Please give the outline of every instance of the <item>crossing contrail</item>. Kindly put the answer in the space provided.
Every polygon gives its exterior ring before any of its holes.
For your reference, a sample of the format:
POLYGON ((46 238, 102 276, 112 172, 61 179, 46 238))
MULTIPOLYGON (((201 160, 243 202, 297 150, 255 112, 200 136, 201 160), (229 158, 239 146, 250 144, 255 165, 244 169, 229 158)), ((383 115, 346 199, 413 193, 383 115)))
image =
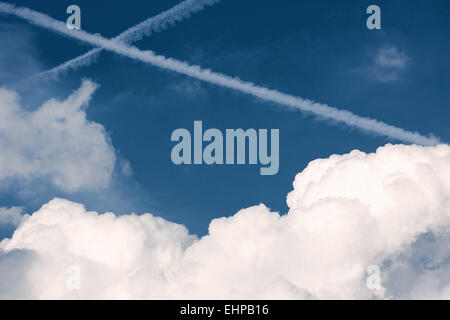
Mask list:
MULTIPOLYGON (((145 36, 149 36, 155 32, 160 32, 180 21, 190 17, 194 13, 201 11, 207 6, 211 6, 221 1, 219 0, 185 0, 171 8, 132 27, 126 30, 114 38, 112 39, 129 44, 140 40, 145 36)), ((23 80, 25 81, 42 79, 42 78, 55 76, 62 72, 71 69, 76 69, 82 66, 88 66, 96 60, 99 54, 104 49, 100 48, 94 48, 86 53, 75 58, 67 61, 55 67, 32 76, 23 80)))
POLYGON ((426 136, 387 124, 381 121, 357 115, 349 111, 343 110, 298 97, 260 86, 235 78, 174 59, 155 54, 153 51, 143 51, 133 46, 129 46, 121 42, 108 39, 96 34, 91 34, 81 30, 69 30, 64 23, 44 14, 25 8, 16 7, 7 3, 0 2, 0 11, 8 14, 17 16, 31 23, 67 36, 116 53, 125 56, 151 64, 158 67, 176 72, 223 87, 246 93, 258 98, 291 108, 311 113, 325 119, 336 121, 358 129, 405 142, 423 145, 436 145, 440 143, 439 139, 433 136, 426 136))

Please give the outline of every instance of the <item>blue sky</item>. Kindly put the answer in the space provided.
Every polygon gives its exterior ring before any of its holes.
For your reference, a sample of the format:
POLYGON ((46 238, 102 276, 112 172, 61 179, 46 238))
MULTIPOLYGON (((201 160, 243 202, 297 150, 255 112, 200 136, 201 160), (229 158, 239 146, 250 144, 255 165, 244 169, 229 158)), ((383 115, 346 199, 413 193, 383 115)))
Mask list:
MULTIPOLYGON (((38 108, 46 99, 57 97, 63 99, 80 86, 82 78, 88 78, 101 85, 87 110, 88 118, 103 125, 109 134, 112 144, 122 160, 130 163, 133 173, 130 177, 116 171, 112 184, 106 188, 68 193, 42 181, 33 181, 33 188, 25 190, 20 184, 10 184, 1 190, 0 206, 22 206, 31 211, 56 196, 83 202, 91 210, 127 213, 131 211, 152 213, 187 226, 192 233, 205 234, 211 218, 233 215, 237 210, 263 202, 274 211, 286 212, 285 196, 292 188, 292 180, 310 161, 337 153, 346 153, 354 149, 370 152, 387 143, 400 142, 376 136, 256 99, 252 97, 141 63, 109 52, 103 52, 96 63, 64 74, 54 81, 36 82, 17 85, 16 81, 59 64, 86 52, 90 47, 11 17, 0 16, 0 85, 17 90, 28 109, 38 108), (280 170, 276 176, 259 176, 259 166, 175 166, 170 159, 171 148, 170 135, 177 128, 192 128, 194 120, 202 120, 205 128, 280 128, 280 170)), ((447 1, 433 1, 433 6, 424 1, 375 1, 381 8, 382 30, 366 29, 366 8, 374 1, 250 1, 224 0, 167 29, 137 42, 136 46, 143 50, 149 50, 291 94, 371 117, 405 129, 438 136, 444 142, 449 143, 450 93, 449 63, 450 5, 447 1)), ((91 33, 99 33, 109 38, 179 2, 175 1, 131 1, 77 1, 82 13, 82 29, 91 33)), ((15 1, 14 4, 31 8, 63 21, 67 18, 66 9, 73 1, 15 1)))

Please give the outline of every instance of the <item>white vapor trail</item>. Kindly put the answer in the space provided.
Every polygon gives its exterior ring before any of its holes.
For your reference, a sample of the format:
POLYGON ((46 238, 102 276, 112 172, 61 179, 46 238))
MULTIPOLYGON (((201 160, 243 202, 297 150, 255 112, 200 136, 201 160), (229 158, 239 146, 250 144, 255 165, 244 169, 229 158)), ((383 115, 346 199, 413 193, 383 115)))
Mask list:
POLYGON ((298 97, 263 87, 235 78, 174 59, 155 54, 153 51, 142 51, 137 48, 114 40, 110 40, 96 34, 91 34, 81 30, 69 30, 64 23, 44 14, 25 8, 16 7, 7 3, 0 2, 0 12, 14 15, 34 24, 89 44, 138 60, 151 64, 158 67, 180 73, 209 83, 243 92, 259 98, 295 109, 314 114, 323 118, 336 121, 365 131, 410 143, 422 145, 436 145, 440 143, 439 139, 433 136, 424 136, 418 133, 405 130, 374 119, 359 116, 349 111, 339 109, 298 97))
MULTIPOLYGON (((173 7, 130 28, 121 33, 113 39, 128 44, 141 40, 145 36, 149 36, 154 32, 160 32, 180 21, 190 17, 194 13, 201 11, 207 6, 211 6, 221 1, 219 0, 186 0, 181 2, 173 7)), ((51 69, 36 74, 25 80, 35 80, 56 75, 69 69, 75 69, 82 66, 87 66, 94 62, 98 55, 103 49, 101 48, 95 48, 82 55, 67 61, 51 69)))

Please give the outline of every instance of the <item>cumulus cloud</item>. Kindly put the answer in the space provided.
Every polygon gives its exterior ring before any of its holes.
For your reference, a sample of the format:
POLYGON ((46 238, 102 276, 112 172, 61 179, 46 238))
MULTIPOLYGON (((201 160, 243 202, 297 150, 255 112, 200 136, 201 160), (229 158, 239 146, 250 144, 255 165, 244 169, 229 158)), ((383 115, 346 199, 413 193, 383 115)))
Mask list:
POLYGON ((387 145, 370 154, 358 151, 313 161, 295 178, 293 191, 286 196, 290 211, 285 215, 273 212, 262 204, 241 210, 232 216, 212 220, 207 235, 199 239, 189 234, 185 227, 148 214, 116 216, 112 213, 100 214, 88 211, 80 204, 55 198, 30 216, 25 217, 11 238, 0 241, 0 296, 30 298, 256 298, 301 298, 429 298, 450 299, 450 145, 428 147, 397 145, 387 145), (381 272, 379 287, 374 290, 367 285, 367 267, 377 265, 381 272), (79 290, 69 290, 67 286, 74 276, 79 276, 79 290), (8 279, 18 282, 13 286, 8 279))
POLYGON ((2 152, 0 156, 0 181, 11 179, 20 179, 28 181, 35 179, 48 179, 55 185, 69 192, 83 188, 106 186, 110 181, 116 158, 115 151, 103 126, 87 119, 85 109, 98 85, 86 79, 80 88, 63 101, 52 99, 46 102, 38 109, 30 111, 21 105, 19 94, 0 87, 0 148, 2 152))

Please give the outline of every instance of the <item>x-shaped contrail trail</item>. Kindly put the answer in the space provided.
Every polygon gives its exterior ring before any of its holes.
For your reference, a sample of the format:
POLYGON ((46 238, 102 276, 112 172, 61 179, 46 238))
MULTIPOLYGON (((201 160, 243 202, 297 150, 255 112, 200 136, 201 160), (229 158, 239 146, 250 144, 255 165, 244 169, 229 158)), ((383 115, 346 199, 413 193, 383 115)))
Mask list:
POLYGON ((153 51, 143 51, 115 40, 107 39, 99 35, 93 34, 80 30, 69 30, 64 23, 44 14, 25 8, 16 7, 7 3, 0 2, 0 12, 14 15, 34 24, 89 44, 138 60, 169 70, 183 74, 207 82, 239 91, 268 101, 314 114, 323 118, 339 122, 369 132, 406 142, 424 145, 435 145, 440 143, 438 138, 431 136, 427 137, 415 132, 396 127, 374 119, 359 116, 349 111, 339 109, 274 90, 263 87, 235 78, 174 59, 155 54, 153 51))
MULTIPOLYGON (((164 11, 153 17, 149 18, 142 22, 128 29, 121 33, 113 39, 128 44, 141 40, 145 36, 149 36, 154 32, 161 32, 171 25, 190 17, 191 15, 204 9, 205 6, 211 6, 221 1, 219 0, 185 0, 165 11, 164 11)), ((39 73, 23 80, 24 81, 36 80, 56 75, 59 73, 69 69, 74 69, 81 66, 86 66, 92 63, 92 62, 103 49, 101 48, 94 48, 86 53, 75 58, 67 61, 51 69, 39 73)))

